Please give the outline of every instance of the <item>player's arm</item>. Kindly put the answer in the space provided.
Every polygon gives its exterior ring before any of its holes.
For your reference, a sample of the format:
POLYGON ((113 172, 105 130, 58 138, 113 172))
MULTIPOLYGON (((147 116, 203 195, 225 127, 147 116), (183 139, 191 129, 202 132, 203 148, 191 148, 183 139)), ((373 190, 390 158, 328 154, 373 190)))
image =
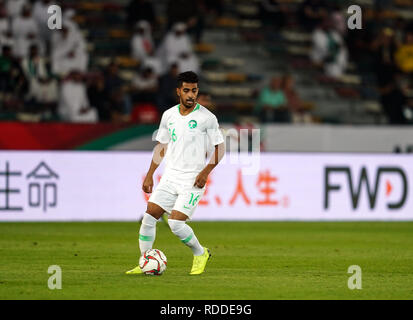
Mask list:
POLYGON ((156 135, 156 139, 159 143, 155 146, 151 163, 150 167, 146 176, 144 180, 142 188, 144 192, 148 193, 152 193, 153 185, 154 185, 153 180, 153 175, 154 173, 161 163, 166 153, 168 142, 169 144, 170 138, 167 126, 167 117, 165 113, 162 116, 160 124, 159 129, 156 135))
POLYGON ((167 147, 167 144, 158 143, 155 147, 154 150, 153 157, 150 166, 143 183, 142 188, 145 193, 152 193, 153 185, 154 185, 153 180, 153 175, 156 170, 159 166, 163 159, 165 155, 167 147))
POLYGON ((225 145, 226 144, 222 143, 218 145, 215 145, 215 149, 213 154, 209 162, 206 166, 198 175, 195 180, 194 186, 196 186, 200 188, 204 187, 207 181, 209 175, 222 159, 224 155, 225 151, 225 145))
POLYGON ((209 119, 207 126, 207 135, 211 143, 215 148, 214 152, 209 162, 206 166, 198 175, 195 180, 194 186, 196 186, 200 188, 204 187, 207 181, 209 175, 215 167, 216 167, 223 157, 225 153, 225 141, 222 133, 219 127, 217 118, 214 116, 209 119))

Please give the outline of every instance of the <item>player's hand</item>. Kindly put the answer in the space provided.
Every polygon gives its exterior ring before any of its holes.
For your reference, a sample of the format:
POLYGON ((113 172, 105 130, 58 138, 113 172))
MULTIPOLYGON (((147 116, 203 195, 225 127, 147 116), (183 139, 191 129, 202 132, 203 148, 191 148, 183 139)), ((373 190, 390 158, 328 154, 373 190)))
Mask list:
POLYGON ((202 188, 204 187, 206 183, 208 178, 208 174, 205 172, 201 171, 198 175, 195 180, 194 186, 199 187, 197 188, 202 188))
POLYGON ((147 175, 144 180, 142 187, 143 191, 146 193, 152 193, 153 185, 154 185, 153 181, 153 177, 151 175, 147 175))

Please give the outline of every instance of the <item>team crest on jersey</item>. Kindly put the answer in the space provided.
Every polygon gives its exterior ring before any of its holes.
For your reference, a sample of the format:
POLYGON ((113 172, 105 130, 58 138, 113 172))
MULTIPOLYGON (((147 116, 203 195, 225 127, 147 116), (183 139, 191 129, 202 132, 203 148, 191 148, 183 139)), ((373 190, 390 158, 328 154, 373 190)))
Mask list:
POLYGON ((197 127, 197 122, 194 120, 190 120, 192 121, 189 121, 188 125, 190 129, 193 129, 197 127))

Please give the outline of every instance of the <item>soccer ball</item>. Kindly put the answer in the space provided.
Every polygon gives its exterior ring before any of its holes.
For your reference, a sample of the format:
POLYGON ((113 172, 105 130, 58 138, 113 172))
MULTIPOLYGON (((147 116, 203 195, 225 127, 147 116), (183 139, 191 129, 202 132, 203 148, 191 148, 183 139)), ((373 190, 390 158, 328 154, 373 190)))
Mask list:
POLYGON ((158 249, 151 249, 149 250, 148 250, 140 257, 139 262, 139 266, 144 274, 151 275, 160 275, 166 270, 167 264, 167 259, 164 253, 158 249))

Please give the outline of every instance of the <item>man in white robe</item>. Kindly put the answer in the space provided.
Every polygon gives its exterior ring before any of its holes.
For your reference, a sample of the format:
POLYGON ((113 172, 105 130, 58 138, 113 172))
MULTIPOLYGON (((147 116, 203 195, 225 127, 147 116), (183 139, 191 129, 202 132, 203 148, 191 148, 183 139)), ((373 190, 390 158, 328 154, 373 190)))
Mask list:
POLYGON ((64 22, 62 30, 53 34, 51 46, 52 48, 52 67, 53 73, 63 77, 75 69, 85 73, 87 70, 89 58, 88 54, 86 41, 81 33, 76 32, 65 23, 64 22))
POLYGON ((15 56, 21 59, 25 58, 29 53, 29 49, 32 44, 36 44, 39 48, 40 52, 44 53, 43 52, 44 47, 39 37, 39 30, 36 21, 32 15, 31 11, 31 7, 29 5, 25 5, 20 16, 13 18, 11 28, 13 37, 15 41, 13 52, 15 56))
POLYGON ((333 78, 338 78, 344 74, 348 64, 348 52, 344 41, 341 35, 331 27, 331 23, 330 19, 326 19, 320 27, 316 28, 313 32, 312 39, 313 45, 310 57, 313 63, 323 67, 326 75, 333 78))
POLYGON ((74 19, 76 12, 74 9, 66 9, 63 13, 63 24, 64 24, 72 31, 79 36, 83 36, 81 34, 81 31, 78 24, 74 19))
POLYGON ((51 31, 48 27, 48 20, 49 18, 48 9, 52 4, 51 0, 37 0, 34 5, 33 8, 33 16, 36 21, 38 25, 39 30, 39 34, 43 41, 50 41, 51 31))
POLYGON ((158 50, 157 55, 160 59, 162 61, 163 71, 166 72, 171 61, 177 61, 182 53, 193 53, 192 44, 190 38, 186 32, 186 25, 183 23, 176 23, 172 28, 172 30, 167 33, 161 45, 158 50))
POLYGON ((7 12, 5 8, 4 7, 0 7, 0 54, 2 49, 1 48, 5 45, 7 45, 14 48, 14 44, 12 40, 9 20, 7 16, 7 12))
POLYGON ((20 16, 22 10, 24 5, 28 4, 28 1, 26 0, 7 0, 6 3, 6 8, 8 16, 13 19, 19 16, 20 16))
POLYGON ((145 61, 146 58, 151 55, 154 50, 154 46, 150 24, 146 21, 142 20, 137 22, 133 36, 131 42, 132 53, 132 57, 140 61, 145 61))
MULTIPOLYGON (((179 74, 180 73, 186 72, 188 71, 192 71, 196 73, 198 73, 200 68, 199 61, 197 57, 194 53, 188 52, 182 52, 176 61, 178 65, 179 74)), ((170 64, 174 62, 175 61, 171 60, 170 64)))
POLYGON ((29 91, 26 98, 30 99, 36 95, 36 90, 39 86, 39 80, 42 79, 47 78, 48 75, 45 58, 39 55, 39 51, 37 45, 32 45, 30 48, 30 53, 27 57, 22 60, 21 65, 23 71, 29 83, 29 91))
POLYGON ((89 103, 86 86, 82 78, 81 72, 74 71, 62 82, 59 98, 58 112, 63 121, 83 123, 96 123, 98 120, 98 115, 96 109, 91 107, 89 103))

